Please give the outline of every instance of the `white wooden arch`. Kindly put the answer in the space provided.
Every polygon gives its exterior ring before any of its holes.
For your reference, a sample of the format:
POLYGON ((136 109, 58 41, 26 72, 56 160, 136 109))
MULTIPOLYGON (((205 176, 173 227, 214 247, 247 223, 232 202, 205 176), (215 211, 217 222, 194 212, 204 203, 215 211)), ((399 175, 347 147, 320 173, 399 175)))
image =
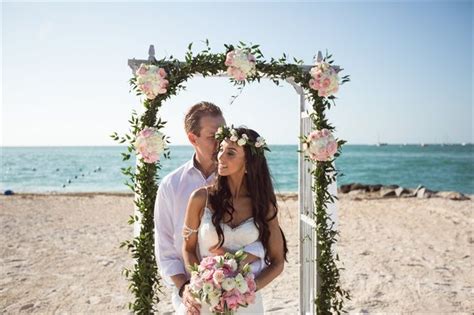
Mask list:
MULTIPOLYGON (((310 171, 312 164, 304 160, 303 153, 299 153, 299 186, 298 190, 299 196, 298 200, 299 212, 298 224, 299 232, 299 257, 300 281, 299 290, 300 298, 298 310, 300 314, 316 314, 314 299, 315 299, 320 287, 320 279, 318 279, 316 264, 316 258, 319 257, 319 251, 317 247, 316 226, 314 219, 314 202, 311 188, 312 184, 312 178, 310 171)), ((306 101, 304 93, 304 89, 290 78, 284 80, 292 85, 300 98, 300 135, 307 135, 312 129, 312 123, 306 107, 306 101)), ((156 62, 154 45, 150 45, 148 53, 148 59, 129 59, 128 64, 131 69, 133 76, 142 63, 149 63, 156 62)), ((336 198, 335 203, 326 203, 328 214, 334 223, 334 230, 338 230, 338 204, 336 198)), ((135 205, 134 214, 140 219, 134 223, 134 237, 139 235, 141 223, 141 214, 135 205)), ((331 195, 337 196, 337 181, 335 181, 328 186, 328 190, 331 195)), ((308 73, 312 66, 308 65, 299 66, 308 73)), ((209 77, 228 77, 227 73, 223 73, 218 75, 212 75, 209 77)), ((302 151, 302 146, 299 142, 299 150, 302 151)), ((335 244, 333 244, 333 251, 335 251, 335 244)), ((138 157, 135 163, 139 163, 138 157)), ((333 166, 335 170, 334 162, 333 166)))

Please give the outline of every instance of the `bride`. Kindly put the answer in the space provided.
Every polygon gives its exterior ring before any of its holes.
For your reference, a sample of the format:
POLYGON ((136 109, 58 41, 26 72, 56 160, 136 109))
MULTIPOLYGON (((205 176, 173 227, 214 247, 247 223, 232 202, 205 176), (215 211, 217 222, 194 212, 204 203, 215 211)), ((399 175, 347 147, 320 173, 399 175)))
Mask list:
MULTIPOLYGON (((276 199, 264 151, 268 150, 264 140, 254 130, 243 128, 232 129, 227 127, 220 127, 215 135, 219 142, 218 161, 218 172, 215 184, 194 191, 190 198, 186 212, 183 230, 183 258, 186 266, 197 264, 205 257, 213 255, 221 255, 227 252, 234 252, 251 243, 260 241, 265 249, 264 263, 258 264, 259 257, 248 254, 244 262, 249 263, 257 262, 257 268, 253 269, 257 290, 255 302, 247 307, 242 307, 237 310, 237 314, 264 314, 263 303, 260 290, 276 278, 283 270, 288 250, 285 237, 278 223, 278 211, 276 199)), ((192 313, 196 306, 191 303, 185 298, 185 307, 189 308, 187 313, 192 313)), ((209 307, 203 303, 201 307, 201 314, 210 314, 209 307)), ((187 297, 187 287, 185 291, 187 297)))

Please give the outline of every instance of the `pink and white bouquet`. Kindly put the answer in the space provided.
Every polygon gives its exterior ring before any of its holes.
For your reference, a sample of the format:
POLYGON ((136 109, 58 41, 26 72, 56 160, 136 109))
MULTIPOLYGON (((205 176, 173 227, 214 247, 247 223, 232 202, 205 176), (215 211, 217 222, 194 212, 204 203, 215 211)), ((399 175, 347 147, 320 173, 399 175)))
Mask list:
POLYGON ((134 143, 135 150, 137 151, 139 156, 147 163, 153 163, 159 160, 160 154, 165 150, 166 146, 165 136, 155 128, 151 127, 147 127, 139 132, 134 143))
POLYGON ((228 52, 226 56, 225 65, 228 66, 227 70, 228 74, 236 80, 241 81, 246 80, 247 76, 252 75, 256 73, 256 60, 255 56, 242 50, 235 50, 228 52))
POLYGON ((191 275, 190 284, 190 291, 196 300, 200 301, 203 307, 208 306, 211 312, 219 314, 232 314, 240 307, 246 307, 255 302, 256 292, 256 284, 249 264, 242 265, 246 256, 241 249, 233 255, 229 253, 222 256, 213 256, 205 257, 199 265, 190 266, 191 275))
POLYGON ((323 61, 322 55, 319 51, 317 61, 314 67, 310 69, 310 73, 312 77, 309 82, 311 88, 318 91, 318 95, 321 97, 325 97, 330 96, 337 92, 339 88, 339 79, 338 74, 342 69, 338 66, 333 66, 327 62, 323 61))
POLYGON ((331 132, 327 129, 325 129, 312 131, 308 136, 302 138, 302 148, 304 153, 311 159, 315 161, 327 161, 332 158, 337 151, 338 146, 337 142, 331 132))
POLYGON ((167 75, 164 69, 156 66, 152 65, 141 64, 136 73, 136 83, 138 88, 145 94, 148 99, 153 99, 159 94, 166 94, 168 85, 169 81, 165 79, 167 75))

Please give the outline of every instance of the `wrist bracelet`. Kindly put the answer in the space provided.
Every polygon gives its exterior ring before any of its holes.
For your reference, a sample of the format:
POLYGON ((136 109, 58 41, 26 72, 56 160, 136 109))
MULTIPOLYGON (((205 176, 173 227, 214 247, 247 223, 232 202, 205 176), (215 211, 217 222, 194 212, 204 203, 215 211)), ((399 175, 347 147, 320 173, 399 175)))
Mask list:
POLYGON ((178 292, 178 294, 182 299, 183 295, 183 292, 186 285, 190 283, 190 280, 187 280, 180 288, 178 292))

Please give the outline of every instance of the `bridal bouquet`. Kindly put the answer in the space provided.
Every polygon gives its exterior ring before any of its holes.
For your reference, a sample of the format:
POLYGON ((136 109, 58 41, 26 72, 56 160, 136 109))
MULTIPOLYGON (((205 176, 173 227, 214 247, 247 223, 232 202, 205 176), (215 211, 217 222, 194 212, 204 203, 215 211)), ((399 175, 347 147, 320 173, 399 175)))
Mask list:
POLYGON ((327 129, 323 129, 321 130, 316 130, 308 134, 308 136, 302 138, 302 146, 303 152, 313 160, 318 161, 328 161, 337 151, 338 146, 337 142, 331 132, 327 129))
POLYGON ((215 314, 232 314, 240 307, 246 307, 255 302, 256 286, 253 273, 250 270, 250 264, 241 265, 246 256, 243 251, 239 250, 235 255, 228 253, 222 256, 205 257, 199 265, 190 266, 191 275, 190 284, 190 291, 194 298, 201 302, 202 305, 206 304, 209 306, 209 310, 215 314))

